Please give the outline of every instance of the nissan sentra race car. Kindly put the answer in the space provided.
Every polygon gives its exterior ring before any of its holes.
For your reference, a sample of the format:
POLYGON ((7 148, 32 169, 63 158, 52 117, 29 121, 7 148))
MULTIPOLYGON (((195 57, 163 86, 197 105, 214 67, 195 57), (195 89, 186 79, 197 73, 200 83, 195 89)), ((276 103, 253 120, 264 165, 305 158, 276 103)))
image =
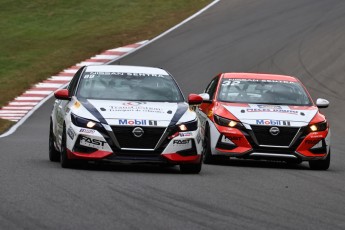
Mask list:
POLYGON ((201 169, 201 159, 202 145, 198 120, 195 112, 189 108, 189 105, 201 104, 202 99, 199 95, 191 94, 186 104, 184 97, 172 76, 166 71, 158 68, 108 65, 93 65, 80 68, 69 84, 68 89, 60 89, 55 92, 56 99, 51 116, 49 142, 49 157, 51 161, 60 161, 62 167, 72 167, 77 161, 95 161, 133 163, 150 163, 176 165, 180 165, 180 170, 185 173, 199 173, 201 169))
POLYGON ((325 116, 321 114, 318 108, 326 108, 330 104, 327 100, 318 98, 315 105, 303 84, 296 78, 288 76, 267 74, 237 73, 224 73, 214 77, 203 94, 200 94, 204 99, 198 110, 202 131, 205 136, 204 142, 206 151, 203 159, 205 163, 212 163, 216 161, 228 159, 230 157, 280 160, 299 163, 307 160, 311 169, 324 170, 328 169, 330 164, 330 128, 325 116))

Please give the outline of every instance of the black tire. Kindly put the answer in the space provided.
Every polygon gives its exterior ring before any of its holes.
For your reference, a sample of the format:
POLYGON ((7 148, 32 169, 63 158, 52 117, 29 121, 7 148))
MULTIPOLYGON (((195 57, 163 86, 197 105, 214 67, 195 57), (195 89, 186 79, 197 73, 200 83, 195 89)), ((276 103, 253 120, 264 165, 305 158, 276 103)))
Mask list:
POLYGON ((181 173, 188 174, 196 174, 200 173, 202 166, 202 162, 201 162, 197 164, 182 164, 180 165, 180 169, 181 173))
POLYGON ((203 163, 206 164, 212 164, 223 163, 229 160, 229 157, 218 155, 220 156, 216 156, 212 155, 211 151, 210 136, 210 132, 208 126, 206 126, 206 128, 204 142, 203 159, 203 163))
POLYGON ((62 168, 69 168, 73 167, 73 160, 69 159, 68 158, 67 154, 66 139, 66 129, 65 124, 63 128, 61 146, 60 163, 62 168))
POLYGON ((324 159, 323 160, 319 160, 309 161, 309 167, 313 170, 327 170, 330 166, 331 153, 329 152, 328 156, 324 159))
POLYGON ((204 145, 203 154, 203 163, 207 164, 211 164, 214 163, 214 157, 212 156, 211 149, 210 138, 210 134, 209 129, 207 124, 205 130, 205 135, 203 145, 204 145))
POLYGON ((58 162, 60 159, 60 152, 56 150, 54 143, 54 139, 53 126, 52 121, 50 121, 50 125, 49 138, 49 160, 53 162, 58 162))

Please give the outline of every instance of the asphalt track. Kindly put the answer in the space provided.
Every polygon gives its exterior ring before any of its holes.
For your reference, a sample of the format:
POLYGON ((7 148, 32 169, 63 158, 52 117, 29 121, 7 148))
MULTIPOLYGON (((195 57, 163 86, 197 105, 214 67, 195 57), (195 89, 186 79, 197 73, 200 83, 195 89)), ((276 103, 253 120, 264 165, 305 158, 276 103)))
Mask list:
POLYGON ((162 169, 148 166, 102 166, 92 165, 79 169, 61 169, 59 164, 48 162, 48 122, 52 104, 52 99, 34 113, 15 133, 0 140, 1 151, 0 158, 0 229, 285 229, 345 229, 345 175, 344 138, 345 30, 345 2, 341 0, 224 0, 195 19, 160 39, 121 60, 121 64, 132 64, 164 67, 174 75, 185 93, 201 92, 213 75, 224 71, 259 72, 285 74, 299 76, 315 98, 322 97, 330 99, 331 107, 324 110, 331 122, 333 139, 331 167, 328 171, 311 171, 305 163, 297 166, 288 166, 282 163, 249 161, 235 161, 226 165, 204 165, 201 175, 183 175, 175 168, 162 169))

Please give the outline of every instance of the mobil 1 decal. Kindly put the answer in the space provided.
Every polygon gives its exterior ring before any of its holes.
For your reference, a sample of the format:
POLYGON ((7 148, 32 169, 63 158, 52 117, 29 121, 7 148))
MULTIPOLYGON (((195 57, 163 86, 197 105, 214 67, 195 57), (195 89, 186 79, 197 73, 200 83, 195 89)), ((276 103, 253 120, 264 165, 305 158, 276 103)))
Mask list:
POLYGON ((137 126, 157 126, 158 124, 158 122, 154 120, 150 120, 136 119, 117 119, 118 125, 122 125, 137 126))
POLYGON ((291 126, 290 121, 276 120, 267 120, 259 119, 261 120, 256 120, 256 124, 259 125, 277 126, 291 126))

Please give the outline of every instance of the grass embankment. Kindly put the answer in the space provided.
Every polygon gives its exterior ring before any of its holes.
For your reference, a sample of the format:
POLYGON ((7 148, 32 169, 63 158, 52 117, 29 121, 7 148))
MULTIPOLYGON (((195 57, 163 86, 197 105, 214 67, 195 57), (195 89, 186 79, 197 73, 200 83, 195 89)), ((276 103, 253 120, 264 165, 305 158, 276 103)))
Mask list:
MULTIPOLYGON (((34 0, 30 1, 18 0, 1 0, 0 5, 0 28, 1 32, 0 39, 0 108, 34 84, 60 71, 107 49, 113 48, 143 40, 150 39, 181 21, 212 1, 209 0, 98 0, 34 0)), ((0 119, 0 130, 5 124, 4 120, 0 119)))

